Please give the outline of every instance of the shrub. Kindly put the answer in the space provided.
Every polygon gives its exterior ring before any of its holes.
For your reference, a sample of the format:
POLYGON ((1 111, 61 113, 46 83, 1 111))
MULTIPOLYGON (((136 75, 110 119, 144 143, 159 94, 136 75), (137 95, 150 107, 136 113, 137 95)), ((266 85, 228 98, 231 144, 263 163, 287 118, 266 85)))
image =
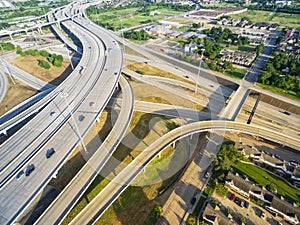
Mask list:
POLYGON ((38 65, 43 68, 46 69, 50 69, 50 65, 47 61, 43 60, 39 60, 39 61, 38 65))

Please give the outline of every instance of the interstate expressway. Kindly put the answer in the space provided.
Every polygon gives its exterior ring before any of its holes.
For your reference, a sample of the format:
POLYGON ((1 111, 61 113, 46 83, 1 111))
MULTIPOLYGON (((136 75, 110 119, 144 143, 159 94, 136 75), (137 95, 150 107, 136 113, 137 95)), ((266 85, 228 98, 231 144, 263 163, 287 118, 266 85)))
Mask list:
MULTIPOLYGON (((99 116, 108 103, 119 82, 123 93, 123 100, 118 119, 109 135, 87 164, 61 193, 38 220, 36 224, 45 224, 45 221, 55 224, 59 224, 105 164, 123 137, 131 119, 134 104, 132 91, 129 84, 121 75, 123 59, 123 54, 119 45, 106 30, 90 22, 81 10, 88 6, 75 3, 74 3, 55 11, 48 17, 52 20, 58 19, 63 26, 72 30, 73 34, 79 39, 82 45, 82 56, 78 65, 68 78, 41 100, 43 106, 35 116, 0 146, 0 224, 11 224, 18 221, 20 215, 24 212, 63 165, 78 145, 82 145, 82 139, 97 120, 99 116), (17 181, 16 176, 21 170, 25 171, 29 164, 35 164, 34 174, 17 181), (55 154, 47 160, 45 153, 49 148, 55 148, 55 154), (80 71, 85 68, 84 74, 80 71)), ((300 147, 300 140, 263 127, 244 124, 226 120, 220 121, 201 121, 182 126, 166 134, 152 144, 121 172, 108 185, 74 220, 71 224, 91 224, 98 219, 135 178, 151 161, 161 151, 175 141, 194 133, 215 130, 233 130, 253 134, 296 149, 300 147)), ((84 153, 88 159, 90 156, 88 150, 83 145, 84 153)))

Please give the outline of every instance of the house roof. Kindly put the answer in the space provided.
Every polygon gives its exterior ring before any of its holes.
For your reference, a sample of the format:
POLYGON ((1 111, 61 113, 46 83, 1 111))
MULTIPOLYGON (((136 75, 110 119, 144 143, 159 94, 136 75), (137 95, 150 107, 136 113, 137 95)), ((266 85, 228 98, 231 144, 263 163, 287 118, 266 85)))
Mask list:
POLYGON ((243 177, 238 176, 231 172, 229 172, 226 178, 227 180, 231 180, 234 184, 235 186, 244 191, 248 193, 251 189, 253 185, 250 181, 247 181, 242 178, 243 177))

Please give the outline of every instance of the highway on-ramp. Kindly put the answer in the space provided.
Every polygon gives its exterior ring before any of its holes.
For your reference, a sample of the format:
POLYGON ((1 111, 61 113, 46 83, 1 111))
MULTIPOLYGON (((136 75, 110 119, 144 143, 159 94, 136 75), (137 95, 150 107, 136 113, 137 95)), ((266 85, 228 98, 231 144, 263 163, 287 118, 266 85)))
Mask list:
POLYGON ((79 225, 84 224, 94 224, 97 220, 129 185, 158 154, 173 142, 194 133, 219 130, 231 130, 255 135, 284 144, 293 148, 300 150, 300 140, 282 134, 262 127, 255 126, 229 121, 205 121, 201 122, 198 122, 185 125, 175 129, 162 136, 150 145, 142 152, 108 184, 71 222, 72 225, 77 224, 79 225))

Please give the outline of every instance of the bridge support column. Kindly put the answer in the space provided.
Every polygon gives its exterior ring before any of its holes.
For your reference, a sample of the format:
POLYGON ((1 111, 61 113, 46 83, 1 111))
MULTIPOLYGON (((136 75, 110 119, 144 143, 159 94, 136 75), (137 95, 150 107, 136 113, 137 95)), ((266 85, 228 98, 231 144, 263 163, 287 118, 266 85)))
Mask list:
POLYGON ((58 23, 57 21, 56 25, 61 31, 61 27, 59 21, 58 23))
POLYGON ((96 122, 100 123, 100 119, 99 116, 96 120, 96 122))
POLYGON ((40 26, 38 29, 37 29, 39 34, 42 34, 42 30, 40 26))
POLYGON ((158 155, 158 158, 161 158, 161 151, 158 155))
POLYGON ((193 138, 193 134, 191 134, 189 140, 192 140, 193 138))
POLYGON ((172 146, 175 150, 176 144, 175 140, 172 144, 172 146))
POLYGON ((11 34, 9 34, 11 40, 13 40, 13 38, 11 34))

